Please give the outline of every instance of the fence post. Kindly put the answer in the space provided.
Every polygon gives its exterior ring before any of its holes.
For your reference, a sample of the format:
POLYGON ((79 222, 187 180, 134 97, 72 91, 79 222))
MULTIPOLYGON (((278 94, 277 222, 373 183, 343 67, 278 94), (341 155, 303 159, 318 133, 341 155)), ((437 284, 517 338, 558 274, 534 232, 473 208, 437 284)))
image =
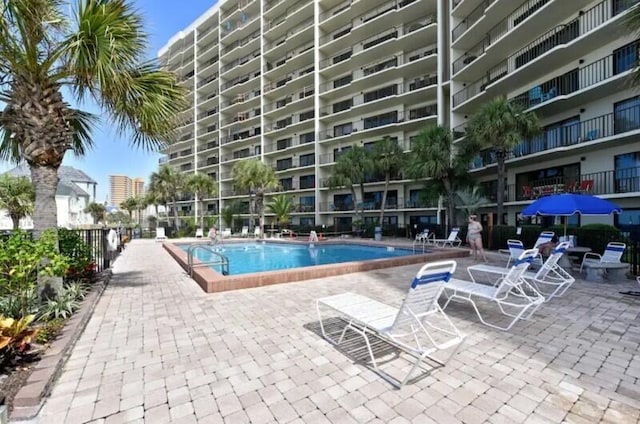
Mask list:
MULTIPOLYGON (((101 236, 102 241, 101 246, 102 246, 102 250, 103 266, 103 270, 109 269, 110 265, 110 259, 108 255, 107 256, 108 249, 107 251, 106 245, 108 241, 106 236, 105 229, 101 229, 102 234, 102 238, 101 236)), ((110 231, 106 228, 106 232, 110 231)))

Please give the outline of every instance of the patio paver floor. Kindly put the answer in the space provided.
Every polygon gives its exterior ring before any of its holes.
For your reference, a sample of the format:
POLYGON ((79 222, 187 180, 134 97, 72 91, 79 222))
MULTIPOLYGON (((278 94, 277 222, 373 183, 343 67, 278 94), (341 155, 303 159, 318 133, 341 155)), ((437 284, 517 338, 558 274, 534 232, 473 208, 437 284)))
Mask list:
MULTIPOLYGON (((495 331, 480 324, 469 305, 453 304, 446 310, 453 321, 468 337, 446 367, 436 368, 415 383, 396 390, 368 368, 322 339, 318 333, 314 299, 346 291, 358 292, 393 305, 400 303, 419 265, 415 265, 223 293, 205 294, 155 241, 134 240, 115 263, 113 277, 39 416, 40 423, 271 423, 388 423, 447 423, 586 422, 637 423, 640 418, 640 298, 620 295, 618 291, 638 288, 632 280, 611 284, 597 284, 578 280, 563 297, 544 304, 531 321, 517 323, 510 332, 495 331)), ((470 259, 459 260, 456 275, 465 279, 470 259)), ((388 370, 406 367, 406 362, 400 359, 387 363, 388 370)), ((495 307, 486 303, 483 311, 495 307)))

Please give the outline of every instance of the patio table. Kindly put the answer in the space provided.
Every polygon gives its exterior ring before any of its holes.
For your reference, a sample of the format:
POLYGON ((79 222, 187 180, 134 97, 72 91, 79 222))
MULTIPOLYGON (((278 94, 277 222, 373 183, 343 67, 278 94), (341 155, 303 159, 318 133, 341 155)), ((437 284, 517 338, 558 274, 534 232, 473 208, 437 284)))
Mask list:
POLYGON ((568 271, 572 271, 573 264, 569 256, 570 254, 574 254, 579 257, 578 262, 581 262, 584 254, 592 251, 592 249, 588 247, 583 247, 577 246, 575 247, 571 247, 567 248, 566 253, 559 259, 558 263, 562 268, 568 271))

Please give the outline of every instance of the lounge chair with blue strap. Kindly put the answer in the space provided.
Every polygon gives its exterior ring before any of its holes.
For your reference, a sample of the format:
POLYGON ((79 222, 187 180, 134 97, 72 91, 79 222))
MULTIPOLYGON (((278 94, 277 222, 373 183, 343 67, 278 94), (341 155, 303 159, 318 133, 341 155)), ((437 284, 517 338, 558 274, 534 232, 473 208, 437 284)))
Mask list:
MULTIPOLYGON (((554 297, 562 296, 571 285, 575 282, 575 278, 565 271, 558 263, 558 262, 571 243, 567 241, 557 245, 537 272, 527 271, 521 276, 548 300, 554 297)), ((499 284, 501 280, 511 270, 500 267, 484 264, 479 264, 468 267, 467 270, 472 281, 476 282, 477 277, 481 275, 486 277, 495 284, 499 284)))
POLYGON ((519 320, 529 318, 544 301, 544 297, 530 284, 522 276, 538 254, 538 249, 530 249, 524 251, 508 272, 500 281, 498 285, 494 286, 452 278, 445 286, 444 294, 448 298, 442 309, 446 309, 452 300, 460 300, 470 302, 481 322, 486 325, 501 330, 508 330, 519 320), (502 315, 512 318, 505 326, 488 322, 483 316, 476 304, 475 298, 483 299, 497 304, 502 315))
POLYGON ((626 248, 626 244, 621 242, 609 242, 606 247, 605 252, 601 255, 597 253, 589 252, 584 255, 582 263, 581 262, 580 272, 582 272, 584 266, 588 266, 588 264, 593 264, 597 263, 604 264, 610 263, 619 264, 626 248))
POLYGON ((439 305, 437 301, 456 268, 456 261, 443 261, 426 264, 420 269, 412 282, 407 295, 399 309, 358 294, 346 293, 318 299, 316 303, 322 334, 329 342, 338 345, 344 341, 346 332, 350 330, 360 335, 364 339, 373 369, 383 378, 398 387, 406 384, 425 358, 429 358, 443 365, 448 361, 464 338, 439 305), (401 349, 417 360, 403 379, 396 379, 379 368, 372 347, 372 337, 377 337, 401 349), (330 337, 323 319, 322 310, 328 311, 334 316, 339 314, 345 326, 340 325, 335 334, 340 333, 337 339, 330 337), (449 353, 444 360, 432 357, 432 353, 446 349, 449 353))

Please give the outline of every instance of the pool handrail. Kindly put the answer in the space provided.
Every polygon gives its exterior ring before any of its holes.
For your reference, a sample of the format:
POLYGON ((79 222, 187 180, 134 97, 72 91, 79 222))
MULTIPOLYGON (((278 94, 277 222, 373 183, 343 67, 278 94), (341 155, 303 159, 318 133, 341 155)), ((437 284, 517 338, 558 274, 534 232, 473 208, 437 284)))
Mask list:
POLYGON ((229 262, 227 257, 214 250, 215 247, 207 244, 198 243, 189 245, 187 252, 187 258, 189 273, 190 276, 193 277, 193 269, 197 266, 205 266, 220 265, 221 269, 222 275, 229 275, 229 262), (210 253, 217 258, 216 260, 206 261, 201 261, 196 266, 193 261, 194 252, 199 249, 204 250, 210 253))

